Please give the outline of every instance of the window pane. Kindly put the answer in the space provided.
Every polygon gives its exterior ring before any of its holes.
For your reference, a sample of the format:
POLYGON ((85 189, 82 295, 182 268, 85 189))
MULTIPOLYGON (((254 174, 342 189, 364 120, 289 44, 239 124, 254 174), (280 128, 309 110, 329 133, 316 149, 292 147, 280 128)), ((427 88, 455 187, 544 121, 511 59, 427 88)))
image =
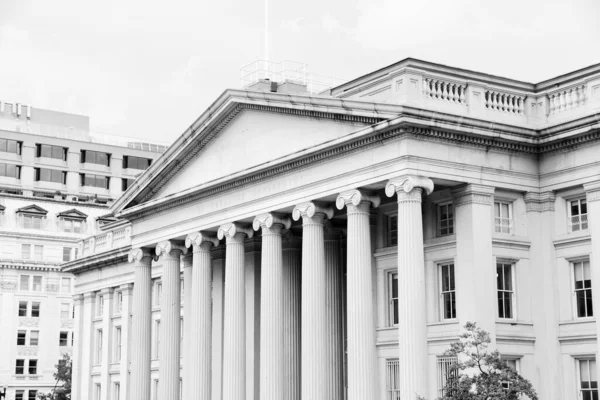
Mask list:
POLYGON ((36 346, 38 345, 39 337, 39 331, 31 331, 30 334, 30 346, 36 346))
POLYGON ((38 291, 38 292, 42 290, 42 277, 40 276, 34 276, 33 279, 33 291, 38 291))
POLYGON ((579 215, 579 201, 572 201, 571 204, 571 215, 575 216, 579 215))
POLYGON ((504 289, 503 282, 504 282, 503 277, 503 268, 502 264, 497 264, 497 286, 498 290, 502 290, 504 289))
POLYGON ((38 302, 34 302, 32 303, 32 307, 31 316, 34 317, 39 317, 40 313, 40 303, 38 302))
POLYGON ((512 290, 512 278, 511 274, 512 270, 511 265, 504 265, 504 289, 507 290, 512 290))
POLYGON ((29 362, 29 369, 28 373, 33 375, 37 374, 37 360, 30 359, 29 362))
POLYGON ((22 317, 26 317, 27 315, 27 307, 28 303, 25 301, 20 301, 19 303, 19 307, 18 316, 22 317))
POLYGON ((19 346, 23 346, 25 345, 26 337, 26 331, 18 331, 17 338, 17 345, 19 346))
POLYGON ((398 297, 398 275, 396 274, 395 273, 392 277, 392 287, 391 290, 393 299, 398 297))
POLYGON ((30 276, 28 275, 21 275, 20 278, 20 290, 25 291, 29 290, 29 282, 30 276))
POLYGON ((593 310, 592 295, 592 291, 591 289, 587 289, 586 291, 585 289, 586 297, 586 303, 587 313, 587 317, 589 317, 593 316, 593 310))

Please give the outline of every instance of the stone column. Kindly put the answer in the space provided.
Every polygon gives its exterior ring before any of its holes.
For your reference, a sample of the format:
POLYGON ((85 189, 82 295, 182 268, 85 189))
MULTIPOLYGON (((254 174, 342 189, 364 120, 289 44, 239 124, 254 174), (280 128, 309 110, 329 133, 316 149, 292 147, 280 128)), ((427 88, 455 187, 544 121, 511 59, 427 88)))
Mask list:
MULTIPOLYGON (((600 249, 600 180, 584 185, 586 193, 588 220, 588 228, 591 238, 591 249, 600 249)), ((600 285, 600 255, 597 251, 590 255, 590 265, 592 277, 592 289, 595 281, 600 285)), ((600 298, 597 288, 594 296, 593 294, 593 305, 596 315, 600 312, 600 298)), ((596 360, 600 360, 600 346, 597 346, 596 353, 596 360)), ((596 326, 597 334, 600 334, 600 323, 596 322, 596 326)), ((600 371, 598 371, 598 378, 600 378, 600 371)))
POLYGON ((110 392, 110 379, 109 372, 110 366, 113 361, 113 356, 112 352, 113 348, 113 329, 112 318, 111 318, 114 306, 113 302, 114 288, 110 287, 105 287, 100 290, 100 294, 103 299, 102 330, 103 330, 102 357, 102 363, 100 371, 101 395, 101 400, 107 400, 110 392))
POLYGON ((253 236, 253 231, 236 223, 229 223, 218 227, 218 239, 226 238, 225 297, 223 359, 223 400, 244 400, 246 396, 246 348, 245 333, 246 329, 245 312, 245 278, 244 269, 245 259, 244 238, 253 236))
POLYGON ((131 306, 131 301, 133 285, 132 283, 126 283, 119 287, 123 297, 123 301, 121 313, 121 359, 119 369, 121 375, 120 382, 120 399, 127 399, 128 397, 130 381, 130 374, 129 374, 131 347, 139 345, 137 339, 133 340, 131 336, 131 328, 130 324, 132 311, 131 306))
POLYGON ((157 244, 156 253, 162 265, 161 329, 160 337, 161 341, 159 351, 159 374, 158 399, 178 399, 180 392, 180 375, 181 313, 180 280, 180 257, 183 252, 187 252, 186 248, 178 245, 171 241, 165 241, 157 244))
POLYGON ((327 315, 326 314, 327 326, 327 347, 328 361, 326 374, 326 378, 328 385, 328 399, 335 400, 343 400, 343 378, 344 344, 342 318, 342 272, 340 255, 340 240, 342 235, 342 231, 333 227, 330 221, 325 221, 325 233, 324 237, 325 259, 326 293, 327 315))
POLYGON ((211 351, 212 357, 211 368, 212 372, 211 389, 211 400, 222 400, 223 344, 224 300, 224 268, 225 246, 221 244, 211 251, 212 265, 212 332, 211 330, 212 346, 211 351))
POLYGON ((284 391, 283 370, 284 365, 283 350, 283 278, 282 239, 281 234, 283 228, 289 229, 291 222, 289 218, 271 213, 257 215, 253 222, 253 229, 262 231, 261 274, 260 327, 260 400, 282 400, 284 391))
MULTIPOLYGON (((184 284, 183 305, 183 340, 181 353, 183 357, 182 360, 183 367, 182 374, 182 389, 183 399, 191 399, 194 395, 191 389, 194 378, 190 374, 192 367, 193 359, 191 349, 194 344, 195 338, 191 335, 192 317, 192 283, 193 277, 192 266, 193 262, 192 253, 188 252, 187 254, 181 256, 181 261, 183 265, 183 280, 184 284)), ((186 247, 188 247, 186 242, 186 247)))
POLYGON ((389 180, 385 190, 388 197, 393 196, 396 192, 398 204, 398 251, 399 336, 400 395, 401 399, 413 399, 418 395, 427 396, 427 343, 424 258, 422 215, 421 210, 422 192, 431 193, 434 185, 430 179, 418 176, 404 176, 389 180))
POLYGON ((300 400, 300 376, 301 364, 300 355, 301 347, 300 326, 301 300, 300 296, 301 286, 301 240, 288 230, 283 235, 283 300, 284 314, 283 318, 284 332, 284 394, 282 398, 285 400, 300 400))
MULTIPOLYGON (((213 245, 218 245, 218 240, 203 233, 197 232, 186 236, 185 247, 193 247, 193 271, 188 272, 191 277, 190 285, 185 284, 185 297, 187 301, 188 289, 190 294, 189 305, 189 312, 185 313, 184 323, 189 339, 184 339, 185 352, 183 357, 188 359, 184 366, 184 399, 211 399, 211 390, 212 316, 211 312, 212 302, 212 268, 210 251, 213 245), (186 367, 189 371, 185 373, 186 367)), ((188 306, 184 302, 184 313, 188 306)))
POLYGON ((348 400, 355 400, 376 398, 377 388, 376 374, 377 369, 376 356, 372 277, 372 259, 370 224, 370 205, 378 206, 380 202, 379 197, 370 196, 359 190, 352 190, 341 193, 338 197, 336 203, 338 210, 347 207, 347 285, 348 369, 348 400))
POLYGON ((132 304, 132 323, 131 336, 135 341, 135 345, 132 345, 131 352, 131 367, 130 398, 134 400, 150 399, 151 369, 151 332, 152 328, 151 323, 151 265, 153 257, 149 249, 136 248, 131 250, 128 259, 130 263, 134 261, 134 284, 132 304))
POLYGON ((326 374, 328 358, 327 350, 326 303, 324 235, 323 218, 332 218, 333 210, 329 207, 313 202, 298 204, 293 210, 293 220, 299 220, 302 216, 303 226, 301 295, 302 297, 301 314, 301 395, 303 400, 328 400, 326 374))
POLYGON ((77 332, 76 335, 80 336, 82 353, 82 365, 80 366, 81 376, 81 385, 80 390, 81 398, 89 398, 91 395, 91 372, 95 354, 93 336, 93 319, 95 315, 94 306, 95 292, 87 292, 83 294, 83 301, 81 317, 82 319, 82 328, 81 333, 77 332))
POLYGON ((82 319, 83 303, 83 294, 73 294, 74 320, 74 342, 72 360, 73 360, 72 373, 72 387, 71 392, 74 399, 82 397, 80 392, 81 384, 81 368, 83 361, 83 352, 81 346, 81 335, 83 331, 82 319))

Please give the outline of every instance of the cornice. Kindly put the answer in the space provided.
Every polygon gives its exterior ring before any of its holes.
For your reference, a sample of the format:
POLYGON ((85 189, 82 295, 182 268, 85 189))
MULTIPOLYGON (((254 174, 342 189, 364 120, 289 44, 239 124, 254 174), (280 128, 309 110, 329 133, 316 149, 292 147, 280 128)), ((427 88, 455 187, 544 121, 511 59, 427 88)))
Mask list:
POLYGON ((16 260, 4 259, 0 259, 0 269, 13 269, 22 270, 45 271, 61 271, 61 264, 40 262, 40 263, 35 262, 29 263, 24 263, 20 261, 16 260))
POLYGON ((131 244, 120 248, 115 249, 97 254, 92 255, 66 263, 62 265, 62 272, 68 272, 76 275, 94 269, 113 265, 121 263, 129 263, 128 258, 131 248, 132 250, 131 244))

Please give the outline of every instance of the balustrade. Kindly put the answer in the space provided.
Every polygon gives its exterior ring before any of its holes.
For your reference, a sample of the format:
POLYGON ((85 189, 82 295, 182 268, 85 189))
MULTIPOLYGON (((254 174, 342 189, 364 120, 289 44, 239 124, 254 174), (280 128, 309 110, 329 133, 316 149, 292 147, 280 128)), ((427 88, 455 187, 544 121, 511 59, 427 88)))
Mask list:
POLYGON ((497 91, 489 90, 485 92, 485 104, 486 108, 497 111, 518 114, 524 114, 525 96, 515 95, 497 91))
POLYGON ((461 104, 466 104, 465 96, 466 90, 466 85, 457 83, 450 82, 432 78, 423 78, 424 86, 424 94, 429 97, 448 101, 461 104))
POLYGON ((555 92, 548 95, 549 101, 549 114, 555 114, 570 109, 580 107, 586 104, 587 99, 586 96, 587 85, 578 85, 555 92))
POLYGON ((79 242, 79 250, 77 254, 77 259, 126 246, 131 243, 131 224, 127 224, 125 225, 121 225, 111 230, 99 233, 99 234, 89 237, 79 242))

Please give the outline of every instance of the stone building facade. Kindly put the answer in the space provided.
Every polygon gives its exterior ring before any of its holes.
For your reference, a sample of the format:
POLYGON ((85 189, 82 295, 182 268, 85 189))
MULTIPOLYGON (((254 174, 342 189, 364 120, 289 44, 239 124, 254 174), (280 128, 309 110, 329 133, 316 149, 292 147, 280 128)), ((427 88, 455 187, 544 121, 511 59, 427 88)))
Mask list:
POLYGON ((600 306, 594 287, 600 280, 600 260, 593 250, 600 241, 600 64, 534 84, 407 58, 318 95, 300 92, 298 86, 260 82, 243 90, 226 90, 111 207, 121 226, 80 242, 79 258, 63 266, 63 271, 76 274, 74 399, 173 399, 254 400, 413 399, 416 393, 431 399, 441 395, 447 367, 454 361, 441 355, 458 336, 465 321, 474 321, 491 333, 492 347, 535 386, 542 399, 592 398, 598 383, 596 363, 598 327, 594 313, 600 306), (131 234, 115 244, 109 235, 121 237, 125 226, 131 234))

